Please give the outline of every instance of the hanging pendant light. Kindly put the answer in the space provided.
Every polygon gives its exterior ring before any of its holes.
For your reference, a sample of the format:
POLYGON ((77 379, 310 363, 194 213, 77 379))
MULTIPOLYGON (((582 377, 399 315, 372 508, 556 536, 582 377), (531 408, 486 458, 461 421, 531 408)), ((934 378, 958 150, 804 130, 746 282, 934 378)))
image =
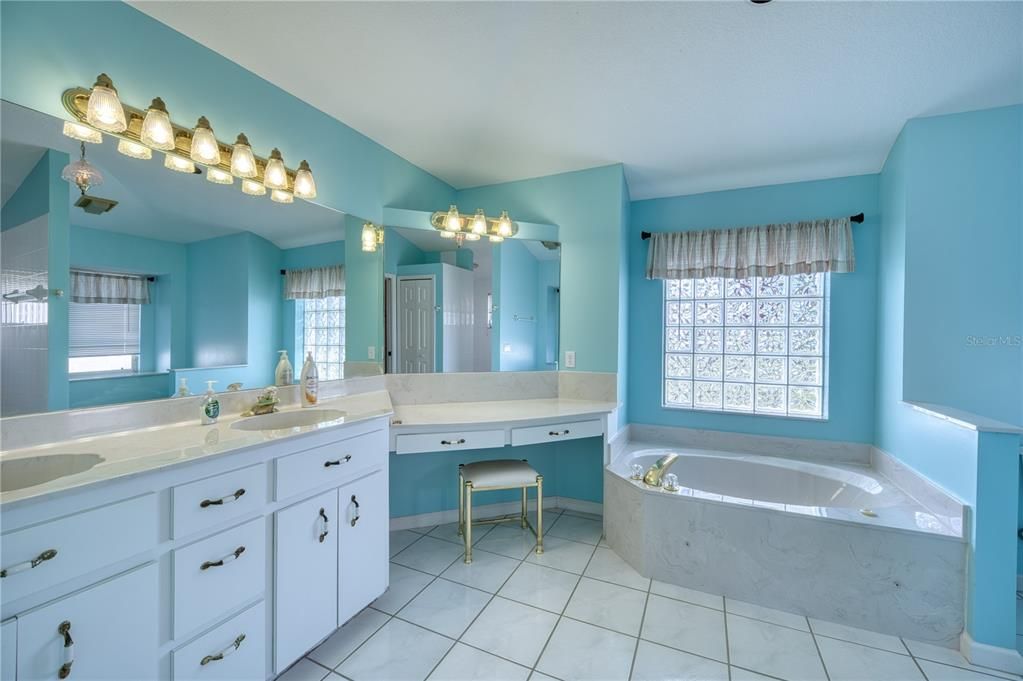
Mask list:
POLYGON ((205 116, 201 116, 198 120, 192 136, 190 156, 193 161, 211 166, 218 165, 222 161, 219 146, 208 120, 205 116))
POLYGON ((168 112, 162 99, 157 97, 152 100, 142 124, 141 137, 142 143, 154 149, 165 151, 170 151, 175 148, 174 133, 168 112))
POLYGON ((177 172, 193 174, 196 172, 195 164, 191 160, 175 154, 165 154, 164 167, 177 172))
POLYGON ((64 167, 61 174, 61 178, 68 182, 73 184, 78 187, 83 196, 90 188, 101 185, 104 179, 102 173, 94 166, 87 161, 85 157, 85 142, 80 143, 81 154, 80 159, 70 163, 64 167))
POLYGON ((294 199, 294 195, 290 192, 282 190, 271 190, 271 200, 278 203, 287 204, 293 203, 294 199))
POLYGON ((63 125, 63 135, 82 142, 93 143, 102 143, 102 134, 98 131, 79 123, 69 121, 65 121, 63 125))
POLYGON ((88 100, 86 118, 87 122, 95 128, 112 133, 121 133, 127 129, 127 123, 123 107, 111 80, 104 72, 97 77, 88 100))
POLYGON ((512 222, 507 211, 502 211, 498 221, 497 234, 504 238, 512 236, 513 234, 512 222))
POLYGON ((257 180, 248 179, 244 179, 241 186, 243 193, 253 196, 264 196, 267 192, 265 186, 257 180))
POLYGON ((211 167, 207 169, 206 177, 208 181, 215 184, 228 185, 233 184, 234 178, 231 174, 218 168, 211 167))
POLYGON ((479 236, 483 235, 487 233, 487 219, 483 209, 477 209, 476 213, 472 220, 471 227, 471 233, 477 236, 476 238, 470 240, 478 240, 479 236))
POLYGON ((264 172, 264 185, 271 190, 287 190, 287 184, 288 180, 286 171, 280 151, 275 147, 271 153, 264 172))
POLYGON ((129 157, 141 160, 148 160, 152 158, 152 150, 144 145, 133 142, 129 140, 121 139, 118 143, 117 149, 119 153, 129 157))
POLYGON ((317 195, 315 182, 309 165, 306 160, 302 160, 296 173, 294 185, 294 195, 303 199, 313 199, 317 195))
POLYGON ((452 203, 445 218, 444 225, 444 230, 450 232, 457 232, 461 230, 462 225, 462 221, 456 205, 452 203))
MULTIPOLYGON (((244 133, 240 133, 237 137, 232 151, 231 160, 231 173, 239 178, 248 179, 257 177, 257 171, 255 158, 248 140, 244 133)), ((243 190, 245 185, 243 182, 243 190)))

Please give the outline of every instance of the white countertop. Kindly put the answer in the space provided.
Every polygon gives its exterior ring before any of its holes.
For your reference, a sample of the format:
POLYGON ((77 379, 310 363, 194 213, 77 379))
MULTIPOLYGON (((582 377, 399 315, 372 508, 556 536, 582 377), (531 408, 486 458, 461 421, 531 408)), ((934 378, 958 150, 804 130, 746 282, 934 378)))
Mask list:
POLYGON ((612 402, 553 398, 474 402, 453 402, 394 406, 394 414, 391 427, 397 432, 420 429, 424 427, 445 427, 476 426, 490 424, 505 424, 524 425, 528 422, 542 422, 546 420, 603 415, 612 411, 618 406, 612 402))

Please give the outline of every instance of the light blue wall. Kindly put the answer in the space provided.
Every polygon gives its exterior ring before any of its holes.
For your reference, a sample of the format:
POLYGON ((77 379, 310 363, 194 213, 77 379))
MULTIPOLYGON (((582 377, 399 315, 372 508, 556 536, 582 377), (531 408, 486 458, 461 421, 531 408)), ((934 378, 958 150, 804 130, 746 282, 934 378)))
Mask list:
POLYGON ((628 421, 769 435, 871 443, 874 436, 875 311, 879 233, 878 176, 868 175, 827 180, 770 186, 633 202, 629 219, 629 260, 628 421), (832 275, 830 304, 829 415, 827 422, 670 409, 661 407, 663 297, 661 281, 645 279, 647 243, 640 238, 640 231, 682 231, 792 221, 809 218, 850 215, 865 212, 865 222, 852 227, 857 260, 855 273, 832 275))
POLYGON ((383 303, 384 253, 379 247, 376 252, 366 253, 361 250, 361 232, 364 220, 351 215, 345 215, 346 325, 345 329, 346 347, 346 362, 374 362, 382 365, 383 345, 383 326, 382 321, 383 303), (373 346, 375 358, 370 361, 367 349, 373 346))
POLYGON ((3 205, 0 214, 0 229, 5 230, 18 226, 49 212, 49 180, 50 160, 45 152, 38 162, 25 178, 17 189, 3 205))
POLYGON ((499 333, 492 333, 493 337, 499 337, 499 346, 497 355, 492 356, 492 366, 502 371, 530 371, 544 367, 538 366, 537 349, 537 336, 539 289, 539 263, 523 244, 514 240, 509 240, 493 246, 493 260, 501 264, 494 268, 493 301, 500 319, 499 333), (533 318, 527 322, 523 317, 533 318))
POLYGON ((248 362, 248 301, 250 248, 248 234, 240 233, 187 244, 188 269, 187 290, 187 351, 183 364, 175 365, 174 369, 243 365, 248 362))

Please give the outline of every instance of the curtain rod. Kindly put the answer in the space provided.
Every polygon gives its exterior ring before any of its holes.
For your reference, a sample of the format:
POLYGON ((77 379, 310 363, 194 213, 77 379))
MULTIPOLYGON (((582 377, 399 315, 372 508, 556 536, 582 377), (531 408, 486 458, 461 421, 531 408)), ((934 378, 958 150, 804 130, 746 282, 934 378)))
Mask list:
MULTIPOLYGON (((855 215, 850 216, 849 219, 851 222, 858 223, 863 223, 865 217, 863 212, 855 215)), ((645 231, 641 231, 641 240, 648 240, 651 236, 651 232, 645 231)))

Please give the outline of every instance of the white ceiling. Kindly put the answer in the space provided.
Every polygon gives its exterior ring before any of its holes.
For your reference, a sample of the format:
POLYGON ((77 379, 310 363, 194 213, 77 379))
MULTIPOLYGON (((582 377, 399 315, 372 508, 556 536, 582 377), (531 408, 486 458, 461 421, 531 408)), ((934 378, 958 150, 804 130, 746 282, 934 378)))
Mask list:
POLYGON ((633 199, 877 172, 903 123, 909 118, 1023 102, 1023 2, 852 2, 776 0, 767 6, 735 1, 661 3, 481 2, 132 2, 137 8, 200 42, 349 125, 460 189, 623 161, 633 199))

